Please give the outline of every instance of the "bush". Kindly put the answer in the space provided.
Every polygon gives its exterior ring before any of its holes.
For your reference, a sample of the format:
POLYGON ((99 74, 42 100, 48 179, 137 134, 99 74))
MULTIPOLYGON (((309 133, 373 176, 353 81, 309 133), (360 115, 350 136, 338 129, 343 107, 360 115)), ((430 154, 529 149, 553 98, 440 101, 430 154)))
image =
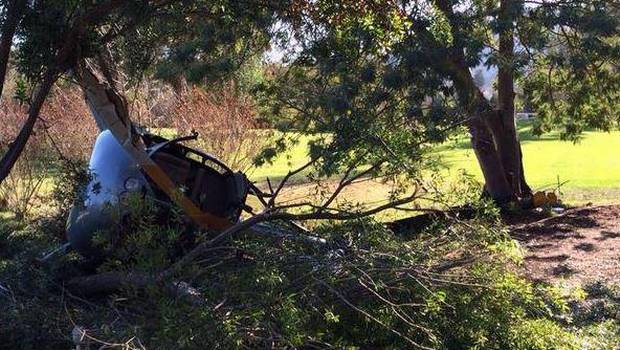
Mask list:
MULTIPOLYGON (((328 247, 309 246, 301 241, 279 240, 249 235, 239 237, 220 247, 213 247, 200 261, 175 276, 175 280, 190 283, 203 298, 199 306, 173 295, 158 283, 144 289, 126 289, 120 296, 84 304, 80 299, 69 300, 65 297, 57 306, 43 301, 20 305, 24 312, 36 312, 35 307, 55 309, 53 320, 63 335, 68 335, 76 324, 87 333, 86 339, 93 347, 105 343, 152 348, 289 348, 293 347, 344 348, 531 349, 573 349, 574 337, 552 317, 566 308, 564 302, 543 289, 535 288, 512 271, 514 260, 519 254, 519 248, 494 221, 475 219, 467 222, 447 220, 438 222, 412 240, 404 241, 370 219, 337 224, 324 224, 315 231, 328 240, 328 247), (56 310, 63 302, 69 311, 56 310)), ((154 273, 170 265, 200 238, 180 230, 179 221, 172 219, 162 226, 159 214, 149 204, 133 205, 131 225, 124 228, 123 246, 111 252, 99 271, 154 273)), ((26 338, 32 337, 27 318, 13 328, 12 332, 26 338)), ((56 278, 67 277, 69 260, 59 265, 56 278)), ((46 300, 60 300, 63 292, 38 291, 47 295, 46 300)), ((43 328, 52 326, 38 320, 36 324, 43 328)), ((51 332, 47 335, 57 340, 60 335, 51 332)))
POLYGON ((196 131, 201 135, 195 146, 214 154, 234 169, 239 170, 247 170, 253 163, 255 157, 265 144, 270 135, 267 131, 257 130, 258 125, 255 118, 253 105, 249 97, 235 94, 232 88, 226 88, 216 94, 208 93, 201 89, 195 87, 178 96, 176 107, 172 110, 171 117, 172 125, 180 135, 186 135, 196 131))
MULTIPOLYGON (((25 219, 36 205, 36 201, 43 182, 44 176, 40 170, 41 151, 44 147, 43 145, 44 139, 38 135, 34 135, 24 151, 22 156, 16 163, 13 171, 0 185, 0 211, 8 211, 14 213, 19 220, 25 219)), ((10 100, 0 100, 0 112, 3 118, 3 125, 0 129, 0 152, 4 153, 14 138, 19 132, 27 111, 25 107, 21 105, 16 101, 10 100)))
MULTIPOLYGON (((60 158, 83 161, 89 158, 91 149, 98 132, 96 124, 79 88, 75 87, 64 87, 56 86, 52 90, 41 110, 40 117, 28 142, 34 156, 30 160, 42 163, 42 169, 46 170, 49 164, 44 162, 52 162, 60 158)), ((3 115, 3 126, 0 130, 0 147, 5 150, 19 132, 27 114, 27 106, 19 101, 12 99, 3 99, 0 103, 0 109, 3 115)))
MULTIPOLYGON (((45 186, 56 174, 64 172, 60 168, 66 167, 70 162, 75 167, 83 167, 90 154, 94 140, 98 134, 98 130, 78 88, 65 88, 55 87, 44 105, 39 119, 25 149, 9 175, 0 186, 0 210, 12 211, 19 219, 27 218, 36 209, 43 207, 49 193, 49 186, 45 186)), ((0 151, 4 152, 19 132, 27 114, 27 108, 18 100, 1 100, 0 109, 3 115, 3 126, 0 130, 0 151)))
POLYGON ((56 87, 48 97, 41 111, 42 121, 37 132, 46 135, 46 146, 49 150, 48 154, 51 160, 60 158, 65 161, 84 162, 88 160, 95 140, 99 132, 95 121, 84 99, 81 89, 77 87, 56 87))

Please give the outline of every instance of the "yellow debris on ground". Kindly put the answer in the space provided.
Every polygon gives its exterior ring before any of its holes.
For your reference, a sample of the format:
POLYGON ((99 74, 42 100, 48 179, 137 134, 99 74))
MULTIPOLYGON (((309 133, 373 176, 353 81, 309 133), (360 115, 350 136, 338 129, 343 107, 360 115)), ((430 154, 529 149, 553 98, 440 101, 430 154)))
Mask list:
POLYGON ((559 204, 558 198, 556 194, 553 192, 547 192, 539 191, 535 193, 534 194, 532 198, 532 199, 534 207, 541 207, 546 205, 550 206, 554 206, 559 204))

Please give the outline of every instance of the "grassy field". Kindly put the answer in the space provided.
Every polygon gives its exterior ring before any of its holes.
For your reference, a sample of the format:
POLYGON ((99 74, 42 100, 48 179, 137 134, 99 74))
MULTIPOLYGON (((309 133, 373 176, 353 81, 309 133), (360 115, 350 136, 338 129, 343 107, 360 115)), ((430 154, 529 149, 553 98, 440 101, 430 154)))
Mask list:
MULTIPOLYGON (((560 140, 557 133, 548 134, 538 137, 532 135, 530 125, 522 124, 519 130, 523 153, 524 167, 527 181, 534 190, 552 189, 556 188, 558 183, 563 183, 560 189, 566 202, 573 204, 580 204, 591 202, 599 204, 620 202, 620 158, 617 152, 620 148, 620 132, 586 132, 578 143, 560 140)), ((470 148, 468 140, 464 137, 440 147, 440 153, 445 163, 448 172, 453 173, 459 169, 463 169, 477 178, 483 179, 474 154, 470 148)))
POLYGON ((247 171, 247 175, 253 180, 259 182, 263 182, 268 177, 271 179, 279 179, 285 176, 291 170, 293 170, 305 164, 308 160, 307 154, 308 148, 308 144, 312 137, 303 135, 295 135, 296 143, 285 153, 277 157, 272 164, 265 164, 264 166, 257 168, 253 168, 247 171))
MULTIPOLYGON (((555 190, 560 182, 562 197, 566 203, 576 205, 588 203, 603 204, 620 202, 620 157, 617 152, 620 148, 620 132, 586 132, 578 143, 560 140, 556 132, 537 137, 533 135, 529 124, 525 123, 520 125, 519 131, 524 155, 524 166, 527 180, 534 190, 555 190)), ((452 176, 463 170, 481 181, 482 176, 475 156, 465 135, 438 147, 437 151, 448 176, 452 176)), ((258 182, 264 181, 267 176, 271 178, 282 178, 290 169, 305 163, 308 137, 301 137, 300 142, 284 155, 279 157, 273 164, 264 166, 249 172, 249 177, 258 182)), ((360 186, 359 190, 353 191, 352 195, 360 198, 363 202, 377 200, 375 195, 368 197, 368 186, 360 186)))

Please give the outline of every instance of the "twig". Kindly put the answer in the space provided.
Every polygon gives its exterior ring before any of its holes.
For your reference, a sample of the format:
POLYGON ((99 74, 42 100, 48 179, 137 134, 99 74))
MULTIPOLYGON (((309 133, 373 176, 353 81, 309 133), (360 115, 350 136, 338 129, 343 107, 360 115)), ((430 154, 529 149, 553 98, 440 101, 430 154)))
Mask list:
POLYGON ((268 207, 273 207, 275 203, 275 201, 280 192, 291 177, 303 171, 320 159, 318 157, 312 159, 305 164, 298 168, 294 170, 288 172, 286 176, 282 179, 277 188, 273 193, 268 203, 268 207))
POLYGON ((328 289, 342 300, 346 304, 350 307, 355 311, 365 316, 369 319, 375 322, 388 330, 404 339, 409 343, 414 346, 421 349, 432 350, 432 348, 427 347, 420 344, 398 331, 388 326, 380 320, 370 314, 366 311, 356 306, 352 303, 339 292, 331 286, 323 281, 317 278, 313 278, 314 280, 328 289))

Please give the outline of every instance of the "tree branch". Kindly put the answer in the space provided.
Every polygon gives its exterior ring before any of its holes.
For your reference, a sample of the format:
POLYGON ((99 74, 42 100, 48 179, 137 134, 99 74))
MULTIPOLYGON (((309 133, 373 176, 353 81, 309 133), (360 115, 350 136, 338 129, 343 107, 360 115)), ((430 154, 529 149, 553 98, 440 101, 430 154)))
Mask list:
POLYGON ((80 43, 87 30, 87 26, 93 22, 108 14, 115 9, 125 3, 123 0, 112 0, 94 7, 83 16, 77 20, 69 32, 65 35, 63 45, 54 59, 49 65, 43 76, 42 80, 28 111, 28 116, 18 135, 0 161, 0 184, 8 176, 24 149, 32 133, 36 120, 51 88, 61 74, 76 62, 76 48, 80 43))

